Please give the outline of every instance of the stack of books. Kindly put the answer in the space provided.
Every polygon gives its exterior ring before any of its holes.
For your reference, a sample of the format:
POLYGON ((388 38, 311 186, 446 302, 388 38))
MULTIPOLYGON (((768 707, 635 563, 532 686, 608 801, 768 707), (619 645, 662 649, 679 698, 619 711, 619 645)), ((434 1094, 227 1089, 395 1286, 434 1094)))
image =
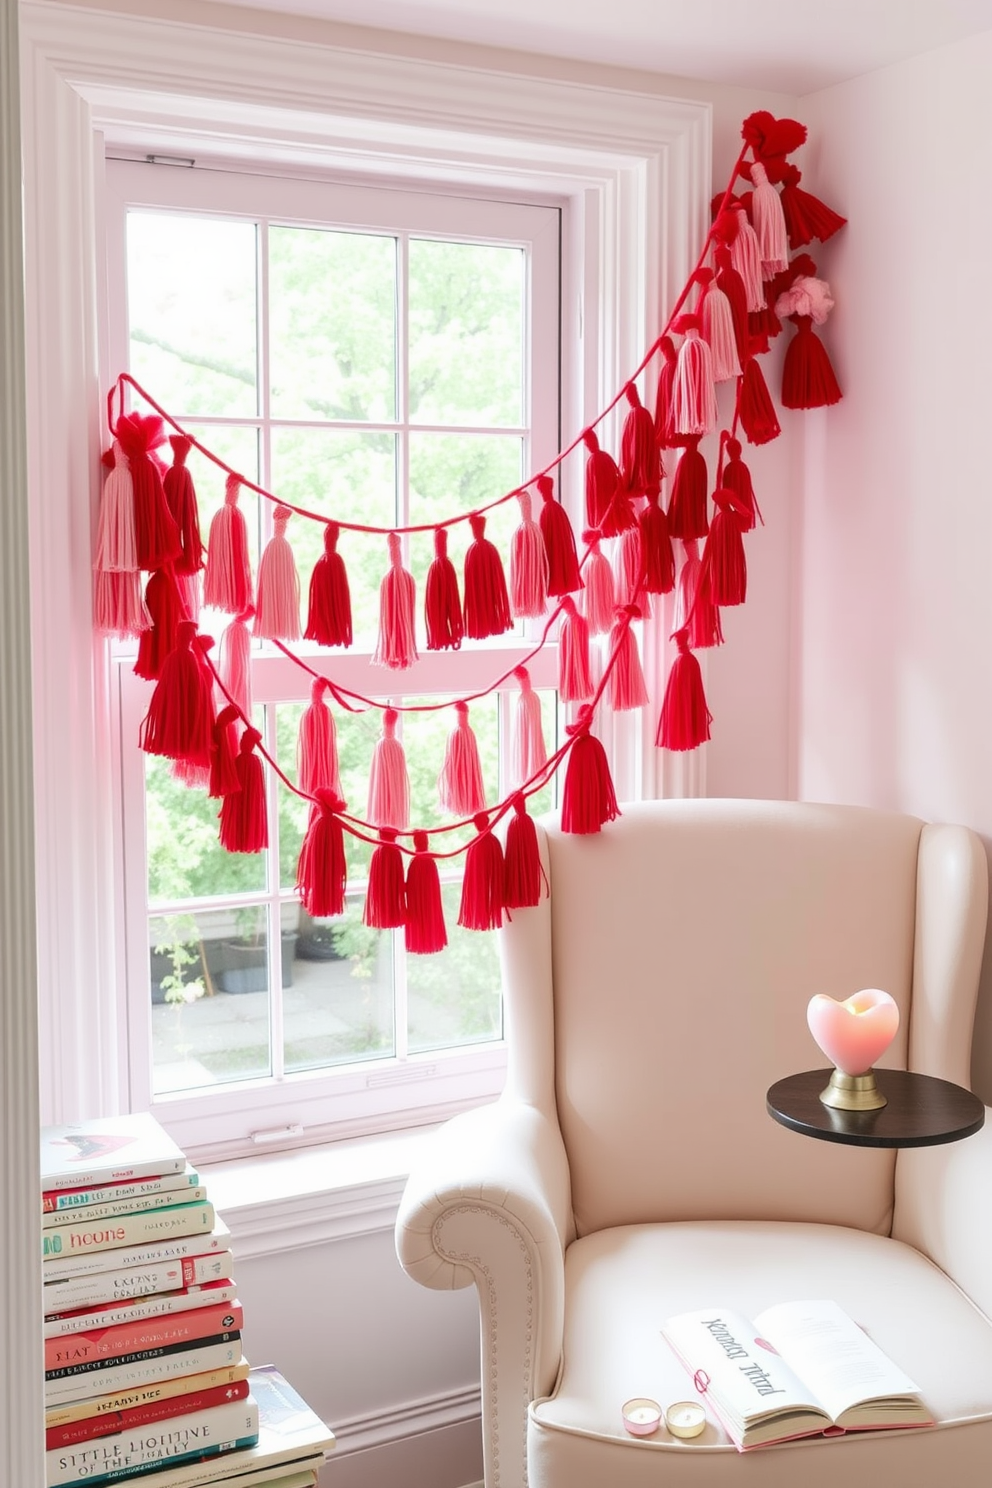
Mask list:
POLYGON ((153 1473, 155 1488, 193 1488, 212 1483, 310 1488, 334 1437, 277 1372, 267 1367, 251 1371, 242 1351, 243 1312, 232 1278, 230 1235, 180 1148, 150 1115, 138 1114, 43 1131, 41 1164, 47 1486, 53 1488, 111 1483, 153 1473))

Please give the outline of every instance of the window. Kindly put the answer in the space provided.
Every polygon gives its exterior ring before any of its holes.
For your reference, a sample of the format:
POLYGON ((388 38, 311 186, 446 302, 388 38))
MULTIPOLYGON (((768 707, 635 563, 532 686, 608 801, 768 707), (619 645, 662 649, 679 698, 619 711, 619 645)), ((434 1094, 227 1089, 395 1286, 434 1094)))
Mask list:
MULTIPOLYGON (((308 512, 383 528, 419 526, 488 504, 549 460, 560 446, 558 396, 560 210, 544 205, 118 162, 108 167, 108 246, 113 366, 129 371, 188 432, 244 477, 308 512)), ((114 658, 119 712, 124 998, 131 1103, 150 1107, 192 1145, 207 1119, 215 1140, 240 1143, 404 1123, 495 1092, 502 1076, 501 1019, 494 938, 457 928, 461 859, 442 874, 449 947, 437 957, 408 956, 401 933, 369 931, 361 920, 370 848, 349 839, 349 900, 341 920, 315 923, 299 908, 294 887, 307 805, 267 771, 269 846, 262 855, 227 854, 217 840, 217 803, 174 777, 167 761, 142 754, 135 745, 152 686, 133 674, 133 648, 120 647, 114 658)), ((425 652, 419 613, 421 662, 403 673, 373 666, 380 580, 388 565, 385 538, 343 531, 339 544, 349 572, 355 624, 354 648, 323 653, 305 641, 289 650, 355 693, 398 705, 439 704, 490 685, 533 647, 523 630, 453 652, 425 652)), ((253 720, 271 757, 294 780, 299 719, 309 697, 311 675, 270 643, 252 647, 253 720)), ((401 715, 415 826, 439 822, 436 781, 453 712, 437 707, 401 715)), ((334 707, 342 783, 351 811, 365 817, 367 782, 382 711, 359 706, 353 713, 334 707)), ((513 685, 470 706, 491 804, 506 795, 513 685)), ((189 457, 204 535, 224 496, 224 472, 194 448, 189 457)), ((322 548, 323 524, 295 515, 287 527, 304 588, 322 548)), ((550 749, 556 739, 555 659, 549 647, 531 665, 550 749)), ((243 488, 254 572, 272 529, 272 503, 243 488)), ((514 500, 489 513, 486 531, 506 557, 520 512, 514 500)), ((407 561, 422 595, 432 538, 422 531, 406 538, 407 561)), ((458 569, 470 535, 465 523, 450 528, 449 551, 458 569)), ((205 609, 200 628, 218 639, 230 616, 205 609)), ((534 807, 553 805, 551 786, 534 807)))

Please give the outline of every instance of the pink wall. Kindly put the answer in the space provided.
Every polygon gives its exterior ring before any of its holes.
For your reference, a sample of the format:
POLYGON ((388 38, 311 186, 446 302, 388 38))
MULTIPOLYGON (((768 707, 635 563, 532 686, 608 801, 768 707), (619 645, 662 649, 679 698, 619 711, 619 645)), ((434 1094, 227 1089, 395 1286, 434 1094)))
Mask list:
MULTIPOLYGON (((992 299, 989 264, 992 242, 992 30, 971 41, 938 50, 811 96, 798 106, 811 129, 810 172, 826 199, 850 216, 850 225, 820 257, 820 270, 837 287, 838 303, 827 334, 846 399, 837 409, 808 418, 805 429, 805 496, 802 539, 801 686, 797 702, 797 786, 800 797, 890 807, 970 825, 992 842, 992 493, 989 476, 992 459, 992 299)), ((986 1100, 992 1100, 992 977, 987 973, 979 1019, 976 1079, 986 1100)))

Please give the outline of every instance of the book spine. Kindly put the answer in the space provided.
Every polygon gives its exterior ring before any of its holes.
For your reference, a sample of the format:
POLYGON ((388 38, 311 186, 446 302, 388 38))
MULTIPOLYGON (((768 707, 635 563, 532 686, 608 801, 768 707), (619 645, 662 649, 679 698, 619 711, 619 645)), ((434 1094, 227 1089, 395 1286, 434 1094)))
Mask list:
POLYGON ((230 1232, 223 1226, 216 1225, 211 1234, 188 1236, 109 1250, 54 1256, 45 1259, 43 1267, 44 1283, 101 1272, 108 1272, 215 1253, 230 1249, 230 1232))
POLYGON ((61 1229, 73 1225, 94 1225, 103 1220, 144 1213, 206 1201, 208 1191, 203 1186, 186 1190, 174 1190, 89 1205, 81 1209, 66 1209, 47 1214, 43 1218, 43 1228, 47 1231, 61 1229))
POLYGON ((46 1427, 46 1450, 57 1451, 101 1437, 150 1426, 155 1423, 247 1399, 249 1392, 249 1382, 246 1378, 230 1384, 160 1399, 147 1404, 87 1417, 55 1427, 46 1427))
POLYGON ((183 1172, 187 1165, 185 1155, 179 1154, 174 1157, 159 1157, 116 1167, 100 1167, 43 1174, 43 1193, 47 1193, 100 1187, 115 1183, 129 1182, 183 1172))
POLYGON ((43 1305, 46 1316, 134 1298, 143 1298, 188 1287, 226 1279, 232 1267, 231 1251, 224 1250, 212 1255, 187 1257, 171 1262, 112 1271, 104 1271, 45 1283, 43 1305))
POLYGON ((98 1371, 89 1371, 81 1376, 74 1374, 45 1382, 45 1408, 164 1381, 239 1363, 242 1354, 240 1334, 235 1334, 229 1341, 204 1340, 194 1348, 188 1347, 147 1358, 100 1366, 98 1371))
POLYGON ((44 1336, 48 1339, 59 1338, 104 1327, 112 1327, 145 1319, 180 1313, 215 1304, 230 1303, 236 1300, 236 1285, 227 1278, 210 1281, 201 1286, 181 1288, 152 1295, 143 1294, 134 1300, 73 1310, 47 1317, 44 1326, 44 1336))
POLYGON ((181 1417, 129 1430, 114 1436, 46 1453, 46 1482, 49 1488, 68 1488, 72 1484, 108 1482, 139 1475, 141 1471, 161 1469, 190 1460, 204 1459, 224 1451, 256 1445, 259 1433, 257 1405, 249 1398, 181 1417))
POLYGON ((242 1357, 238 1363, 138 1386, 55 1406, 48 1409, 45 1416, 46 1430, 72 1422, 95 1418, 101 1415, 136 1408, 191 1393, 201 1393, 246 1381, 249 1373, 249 1364, 242 1357))
POLYGON ((71 1255, 117 1249, 146 1241, 151 1242, 209 1232, 213 1227, 215 1215, 212 1203, 173 1206, 146 1214, 126 1216, 100 1224, 78 1223, 66 1225, 63 1229, 42 1231, 42 1258, 60 1258, 71 1255))
POLYGON ((240 1302, 205 1305, 201 1297, 200 1305, 180 1314, 154 1316, 112 1326, 99 1327, 45 1340, 44 1357, 46 1373, 57 1372, 65 1368, 78 1368, 109 1358, 121 1358, 162 1346, 241 1329, 243 1325, 243 1311, 240 1302))
POLYGON ((123 1353, 93 1358, 82 1362, 45 1370, 46 1389, 51 1385, 67 1381, 76 1381, 78 1395, 103 1392, 99 1380, 93 1378, 102 1369, 152 1361, 179 1352, 188 1352, 192 1346, 231 1342, 241 1337, 238 1329, 223 1329, 211 1334, 184 1338, 123 1353))
POLYGON ((45 1191, 42 1196, 42 1209, 44 1214, 87 1207, 91 1205, 166 1192, 179 1192, 200 1186, 198 1173, 188 1167, 183 1173, 162 1175, 127 1183, 105 1184, 95 1188, 85 1188, 60 1191, 45 1191))

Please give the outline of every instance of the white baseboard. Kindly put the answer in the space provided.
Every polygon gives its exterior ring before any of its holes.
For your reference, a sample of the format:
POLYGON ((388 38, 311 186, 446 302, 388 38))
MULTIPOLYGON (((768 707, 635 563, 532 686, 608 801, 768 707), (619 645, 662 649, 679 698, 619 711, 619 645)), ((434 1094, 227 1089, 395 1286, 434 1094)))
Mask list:
POLYGON ((479 1393, 477 1389, 440 1395, 380 1414, 334 1423, 336 1446, 320 1475, 320 1488, 484 1488, 477 1475, 482 1466, 482 1440, 479 1393))
POLYGON ((389 1445, 446 1428, 481 1419, 481 1400, 479 1387, 457 1391, 447 1392, 387 1410, 332 1423, 336 1444, 334 1452, 335 1458, 389 1445))

